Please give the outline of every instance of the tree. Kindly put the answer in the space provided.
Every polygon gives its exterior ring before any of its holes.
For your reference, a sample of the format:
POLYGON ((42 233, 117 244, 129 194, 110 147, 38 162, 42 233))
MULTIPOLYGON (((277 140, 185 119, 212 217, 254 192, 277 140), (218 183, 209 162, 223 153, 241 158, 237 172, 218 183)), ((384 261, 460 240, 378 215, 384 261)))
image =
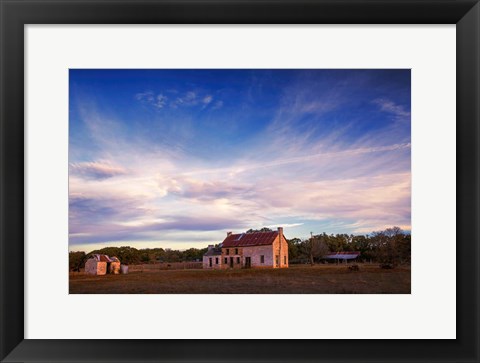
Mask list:
POLYGON ((346 234, 339 234, 327 236, 324 232, 325 243, 326 242, 328 247, 330 251, 335 252, 347 251, 350 249, 349 244, 351 240, 351 236, 350 236, 346 234))
POLYGON ((411 262, 411 235, 409 234, 403 234, 401 238, 398 240, 397 245, 399 261, 402 264, 411 262))
POLYGON ((148 252, 143 252, 141 255, 141 262, 146 263, 147 263, 151 260, 150 259, 148 252))
POLYGON ((377 261, 381 263, 385 263, 394 265, 401 263, 410 258, 410 241, 399 227, 392 227, 379 232, 373 232, 371 238, 377 261))
POLYGON ((313 267, 316 258, 324 257, 329 251, 329 249, 326 242, 326 238, 324 234, 321 235, 311 236, 311 238, 303 242, 303 244, 306 255, 309 257, 310 263, 313 267))
POLYGON ((183 251, 183 259, 186 261, 190 261, 201 260, 206 252, 207 250, 207 248, 202 249, 190 248, 190 249, 183 251))
POLYGON ((360 253, 360 259, 364 261, 368 260, 372 260, 375 256, 374 255, 371 239, 364 235, 355 235, 357 236, 352 236, 351 245, 351 250, 354 251, 359 251, 360 253))
POLYGON ((81 251, 78 251, 74 252, 69 252, 69 270, 71 271, 75 271, 79 272, 80 270, 84 265, 86 260, 86 256, 85 252, 81 251))
POLYGON ((292 238, 294 239, 287 240, 288 248, 288 252, 289 260, 295 260, 300 257, 301 251, 301 243, 302 243, 301 239, 297 238, 292 238))
POLYGON ((272 232, 272 229, 265 227, 264 227, 260 229, 250 229, 245 232, 247 233, 264 232, 272 232))

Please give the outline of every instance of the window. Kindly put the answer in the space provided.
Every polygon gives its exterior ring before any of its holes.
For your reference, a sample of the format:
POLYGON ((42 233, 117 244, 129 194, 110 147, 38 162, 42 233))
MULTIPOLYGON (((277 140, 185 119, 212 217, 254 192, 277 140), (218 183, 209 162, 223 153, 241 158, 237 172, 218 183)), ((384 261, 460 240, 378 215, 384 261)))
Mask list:
POLYGON ((226 249, 226 255, 229 255, 229 249, 226 249))
POLYGON ((264 255, 261 255, 260 257, 260 261, 263 265, 264 261, 264 255))
POLYGON ((235 255, 238 255, 238 248, 236 248, 235 251, 235 255))
POLYGON ((218 265, 219 261, 219 258, 217 257, 216 256, 215 263, 216 264, 218 265))
POLYGON ((279 264, 279 257, 277 254, 275 257, 275 263, 277 267, 279 264))
POLYGON ((287 258, 288 257, 284 256, 284 263, 286 266, 287 262, 287 258))
POLYGON ((227 264, 228 262, 228 258, 225 257, 224 259, 224 263, 227 264))
POLYGON ((240 257, 237 257, 237 264, 240 264, 240 257))

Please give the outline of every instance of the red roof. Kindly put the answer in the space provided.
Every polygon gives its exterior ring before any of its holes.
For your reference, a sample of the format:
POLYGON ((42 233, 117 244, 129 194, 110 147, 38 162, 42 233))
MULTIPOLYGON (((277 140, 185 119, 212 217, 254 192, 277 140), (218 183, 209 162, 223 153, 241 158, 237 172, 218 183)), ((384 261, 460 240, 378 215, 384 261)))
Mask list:
POLYGON ((96 261, 103 262, 119 262, 118 258, 116 257, 110 257, 106 255, 102 254, 95 254, 90 257, 96 260, 96 261))
POLYGON ((278 235, 278 231, 273 231, 271 232, 258 232, 237 234, 233 234, 229 236, 223 241, 222 248, 229 247, 239 247, 252 246, 269 245, 273 244, 274 240, 278 235))
POLYGON ((99 258, 100 261, 103 262, 110 262, 110 259, 105 255, 100 255, 99 258))

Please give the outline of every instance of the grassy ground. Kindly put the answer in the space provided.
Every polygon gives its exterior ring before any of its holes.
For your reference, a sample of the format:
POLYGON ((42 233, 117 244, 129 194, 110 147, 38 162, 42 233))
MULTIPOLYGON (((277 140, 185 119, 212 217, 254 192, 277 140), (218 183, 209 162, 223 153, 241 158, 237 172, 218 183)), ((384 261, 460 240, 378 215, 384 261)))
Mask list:
POLYGON ((345 265, 317 265, 313 267, 308 265, 292 266, 287 269, 275 269, 221 270, 217 271, 209 270, 165 270, 134 272, 127 275, 88 276, 82 273, 70 274, 70 294, 77 294, 236 294, 253 293, 268 294, 375 294, 384 293, 407 294, 411 291, 411 279, 410 268, 401 267, 391 270, 380 269, 377 265, 360 265, 360 271, 349 271, 345 265))

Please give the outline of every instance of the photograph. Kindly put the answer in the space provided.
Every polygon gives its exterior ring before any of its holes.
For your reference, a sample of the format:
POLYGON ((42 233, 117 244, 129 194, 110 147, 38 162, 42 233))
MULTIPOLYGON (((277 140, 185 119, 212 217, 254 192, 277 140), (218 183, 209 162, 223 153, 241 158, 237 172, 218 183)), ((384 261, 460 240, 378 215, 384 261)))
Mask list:
POLYGON ((411 294, 411 69, 69 69, 68 198, 68 224, 69 294, 411 294))

